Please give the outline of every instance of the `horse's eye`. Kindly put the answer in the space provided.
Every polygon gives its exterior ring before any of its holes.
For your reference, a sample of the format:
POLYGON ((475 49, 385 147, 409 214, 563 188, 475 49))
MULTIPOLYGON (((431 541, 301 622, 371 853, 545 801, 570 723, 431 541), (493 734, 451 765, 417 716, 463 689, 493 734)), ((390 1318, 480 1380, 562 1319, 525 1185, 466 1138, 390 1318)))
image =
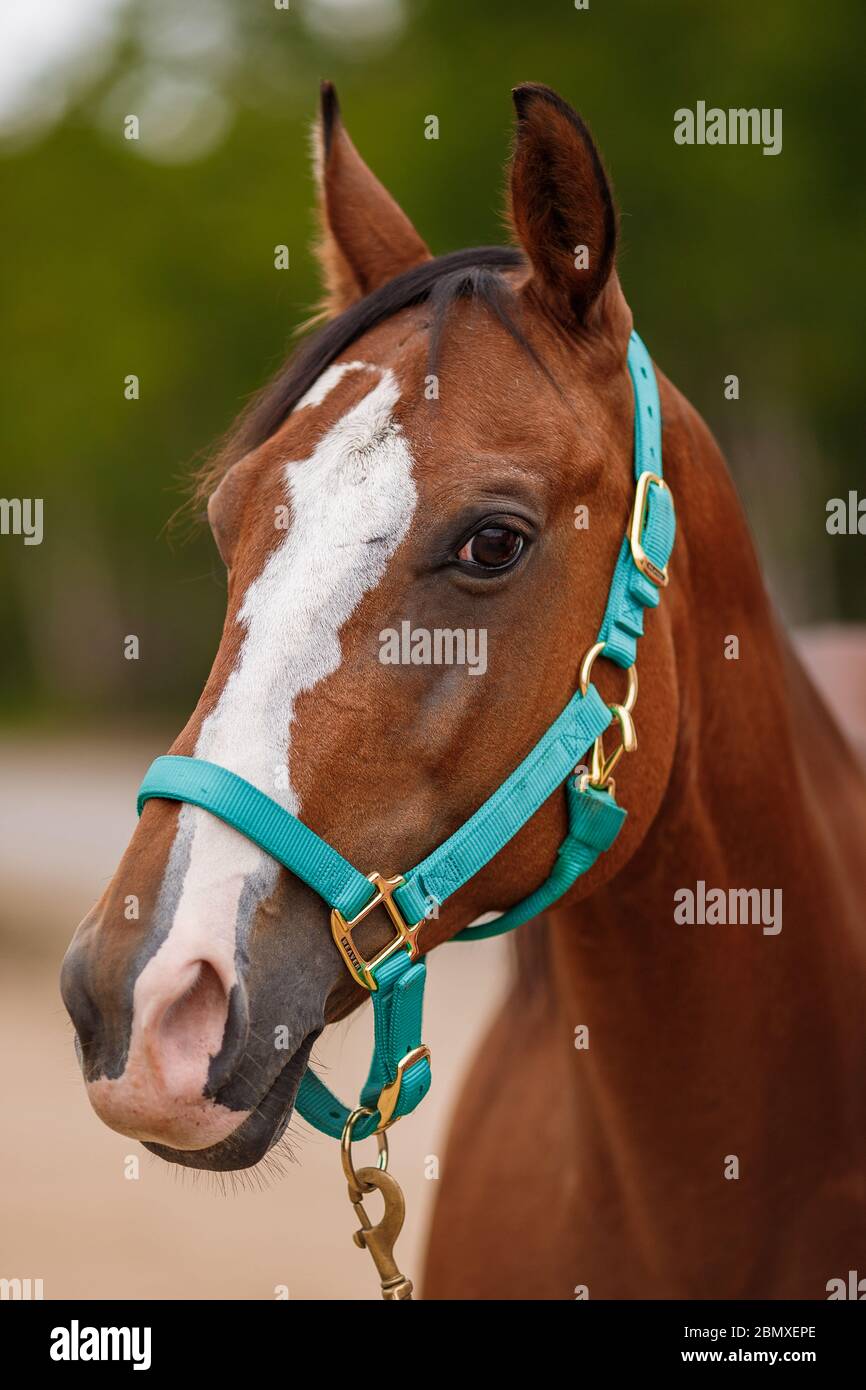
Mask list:
POLYGON ((482 569, 491 570, 504 569, 515 561, 523 549, 524 538, 521 534, 505 527, 491 526, 477 531, 462 547, 458 553, 458 559, 482 569))

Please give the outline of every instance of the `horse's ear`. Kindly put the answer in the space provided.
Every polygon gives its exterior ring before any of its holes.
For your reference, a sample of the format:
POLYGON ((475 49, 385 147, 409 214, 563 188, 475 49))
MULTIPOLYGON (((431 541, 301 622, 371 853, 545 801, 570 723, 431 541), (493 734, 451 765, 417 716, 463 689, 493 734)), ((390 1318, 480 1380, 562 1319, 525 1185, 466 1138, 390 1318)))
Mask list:
POLYGON ((317 249, 325 283, 325 312, 334 315, 392 278, 430 258, 431 254, 412 224, 358 154, 342 123, 336 92, 330 82, 322 82, 320 116, 315 131, 315 157, 320 209, 321 235, 317 249))
POLYGON ((604 309, 626 308, 614 269, 617 235, 617 219, 611 189, 594 142, 580 117, 552 90, 540 84, 524 84, 512 90, 518 123, 511 169, 510 216, 514 231, 531 263, 533 274, 524 292, 541 300, 543 307, 568 329, 591 327, 604 316, 604 309))

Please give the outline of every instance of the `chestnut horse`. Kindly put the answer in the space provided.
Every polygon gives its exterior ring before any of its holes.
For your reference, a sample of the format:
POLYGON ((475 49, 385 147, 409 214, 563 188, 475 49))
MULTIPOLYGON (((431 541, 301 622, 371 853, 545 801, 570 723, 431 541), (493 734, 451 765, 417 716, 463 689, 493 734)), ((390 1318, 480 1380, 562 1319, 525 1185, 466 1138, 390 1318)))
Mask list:
MULTIPOLYGON (((866 1192, 866 934, 866 788, 850 752, 777 626, 731 479, 705 423, 661 374, 664 463, 680 518, 671 580, 640 649, 639 751, 619 764, 618 797, 630 812, 620 837, 544 920, 519 932, 517 983, 470 1071, 457 1111, 432 1230, 425 1293, 434 1298, 826 1297, 828 1282, 864 1265, 866 1192)), ((449 836, 518 764, 574 693, 580 659, 595 637, 632 501, 633 396, 625 359, 633 321, 615 269, 617 222, 610 186, 586 126, 549 88, 519 87, 509 213, 517 245, 435 257, 351 145, 330 86, 324 86, 318 158, 327 321, 252 405, 204 482, 214 538, 228 569, 228 613, 203 695, 172 751, 218 762, 277 798, 357 865, 396 874, 449 836), (412 629, 486 632, 486 672, 450 664, 384 664, 380 636, 409 622, 412 629)), ((89 1099, 104 1122, 178 1165, 231 1170, 255 1164, 283 1134, 315 1037, 363 1001, 332 940, 322 899, 240 834, 200 808, 151 799, 111 884, 78 930, 63 967, 63 996, 74 1022, 89 1099)), ((565 801, 557 794, 421 931, 426 952, 490 911, 504 911, 545 881, 565 830, 565 801)), ((600 679, 605 699, 622 698, 623 674, 610 667, 600 679)), ((389 937, 371 916, 372 946, 389 937)))

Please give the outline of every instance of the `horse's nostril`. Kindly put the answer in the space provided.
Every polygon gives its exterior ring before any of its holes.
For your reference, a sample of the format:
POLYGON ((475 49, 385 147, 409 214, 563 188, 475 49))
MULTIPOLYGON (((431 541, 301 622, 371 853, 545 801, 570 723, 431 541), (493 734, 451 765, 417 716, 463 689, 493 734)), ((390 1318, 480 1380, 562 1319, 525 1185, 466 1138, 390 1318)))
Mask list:
POLYGON ((171 1003, 163 1015, 159 1028, 160 1040, 168 1046, 188 1041, 199 1034, 211 1021, 215 1013, 224 1015, 226 1008, 226 992, 217 971, 205 960, 197 962, 193 979, 182 995, 171 1003))
POLYGON ((249 1017, 246 991, 242 984, 235 984, 229 993, 227 1014, 221 1049, 218 1054, 211 1058, 205 1095, 215 1097, 223 1085, 232 1077, 246 1050, 249 1036, 249 1017))
POLYGON ((212 1092, 215 1068, 222 1072, 234 1062, 234 1054, 245 1045, 245 1019, 238 1016, 237 987, 228 991, 217 969, 207 961, 191 962, 185 974, 188 986, 160 1012, 154 1014, 149 1028, 151 1053, 169 1090, 181 1095, 194 1087, 199 1095, 212 1092))

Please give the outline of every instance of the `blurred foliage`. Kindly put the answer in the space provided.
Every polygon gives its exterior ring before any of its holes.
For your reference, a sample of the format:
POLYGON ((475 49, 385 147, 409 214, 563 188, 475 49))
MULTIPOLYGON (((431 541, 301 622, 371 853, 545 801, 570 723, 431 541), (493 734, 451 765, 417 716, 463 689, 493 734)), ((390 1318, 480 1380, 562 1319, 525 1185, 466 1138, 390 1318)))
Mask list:
POLYGON ((159 44, 161 5, 123 8, 115 46, 58 120, 37 138, 0 146, 4 241, 0 289, 5 365, 1 375, 2 495, 45 498, 45 540, 40 548, 0 537, 1 709, 17 717, 109 717, 192 706, 217 641, 224 598, 222 570, 206 531, 179 545, 164 528, 183 498, 183 471, 226 428, 245 399, 278 364, 316 297, 308 136, 320 75, 334 78, 353 140, 437 252, 501 239, 502 172, 513 124, 509 88, 527 78, 552 84, 584 114, 600 142, 622 212, 621 274, 636 320, 656 359, 704 414, 728 454, 761 546, 772 587, 789 619, 863 618, 862 539, 825 534, 825 500, 863 484, 861 442, 864 183, 862 177, 864 9, 856 0, 697 3, 690 0, 592 0, 586 12, 566 0, 409 0, 293 2, 287 13, 265 0, 222 0, 224 42, 198 58, 195 75, 221 104, 220 139, 203 155, 177 163, 120 138, 124 99, 156 70, 178 73, 170 27, 159 44), (784 108, 784 149, 775 159, 755 147, 678 147, 673 141, 673 112, 702 98, 710 105, 784 108), (124 400, 123 378, 133 371, 142 379, 139 402, 124 400), (141 636, 141 661, 121 657, 125 633, 141 636), (740 377, 740 401, 724 401, 723 378, 732 371, 740 377), (291 247, 290 272, 272 266, 276 243, 291 247), (428 114, 440 117, 439 141, 423 138, 428 114), (367 14, 370 32, 346 41, 367 14))

